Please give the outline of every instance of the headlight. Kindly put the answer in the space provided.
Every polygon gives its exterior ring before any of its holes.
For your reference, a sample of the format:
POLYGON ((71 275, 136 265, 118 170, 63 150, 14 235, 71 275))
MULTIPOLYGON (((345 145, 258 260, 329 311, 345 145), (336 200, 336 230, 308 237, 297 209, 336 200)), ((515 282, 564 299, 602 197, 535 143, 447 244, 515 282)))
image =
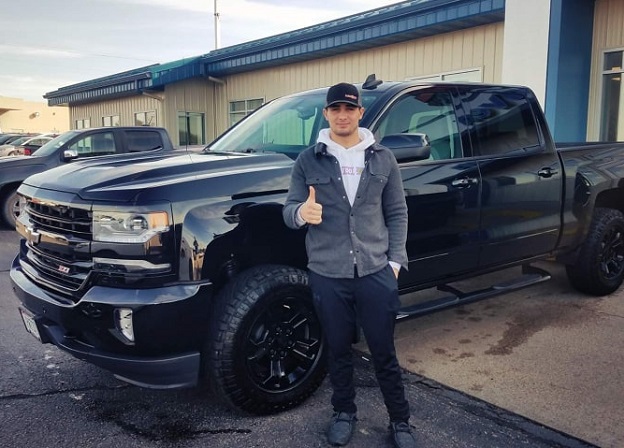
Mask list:
POLYGON ((143 213, 122 212, 114 211, 94 211, 93 216, 93 237, 94 241, 108 242, 133 243, 143 243, 149 240, 157 234, 167 232, 170 226, 168 214, 163 211, 143 213))

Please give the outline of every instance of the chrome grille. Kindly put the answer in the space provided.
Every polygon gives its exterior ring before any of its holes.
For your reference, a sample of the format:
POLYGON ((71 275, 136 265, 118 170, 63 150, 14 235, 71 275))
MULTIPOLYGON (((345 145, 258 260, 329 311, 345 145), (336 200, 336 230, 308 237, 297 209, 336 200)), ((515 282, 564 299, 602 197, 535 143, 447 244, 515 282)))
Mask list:
POLYGON ((27 223, 18 221, 17 229, 27 240, 25 256, 22 257, 21 264, 25 274, 42 287, 60 294, 73 301, 78 300, 84 290, 93 267, 89 248, 92 240, 90 208, 79 208, 66 205, 41 201, 35 198, 25 198, 27 223))
POLYGON ((66 236, 69 235, 83 239, 92 240, 91 221, 91 212, 88 210, 74 208, 62 205, 52 205, 44 203, 40 203, 29 199, 27 202, 27 210, 30 220, 34 227, 52 232, 59 233, 66 236))
POLYGON ((69 293, 77 291, 83 284, 86 280, 93 264, 90 262, 71 262, 53 257, 31 246, 28 251, 27 258, 33 268, 36 270, 40 280, 62 292, 69 293))

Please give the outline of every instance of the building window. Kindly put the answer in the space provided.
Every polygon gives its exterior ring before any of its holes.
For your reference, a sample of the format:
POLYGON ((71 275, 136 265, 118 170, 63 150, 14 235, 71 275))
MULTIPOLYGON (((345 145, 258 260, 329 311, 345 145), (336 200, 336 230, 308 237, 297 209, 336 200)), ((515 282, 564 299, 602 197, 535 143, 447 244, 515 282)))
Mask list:
POLYGON ((157 126, 156 115, 156 111, 147 111, 145 112, 139 112, 134 114, 135 126, 157 126))
POLYGON ((179 146, 195 145, 201 145, 205 144, 205 113, 183 112, 178 112, 178 124, 179 146))
POLYGON ((84 129, 89 128, 91 127, 90 123, 90 119, 79 119, 81 120, 76 120, 75 125, 75 129, 84 129))
POLYGON ((230 127, 236 123, 259 107, 263 104, 263 99, 250 99, 248 100, 243 100, 230 102, 229 117, 230 127))
POLYGON ((109 126, 120 126, 120 116, 118 115, 113 115, 111 116, 106 116, 102 117, 102 126, 106 127, 109 126))
POLYGON ((624 141, 624 96, 622 90, 622 76, 624 75, 623 60, 624 50, 604 52, 602 76, 602 101, 600 131, 600 140, 605 141, 624 141))

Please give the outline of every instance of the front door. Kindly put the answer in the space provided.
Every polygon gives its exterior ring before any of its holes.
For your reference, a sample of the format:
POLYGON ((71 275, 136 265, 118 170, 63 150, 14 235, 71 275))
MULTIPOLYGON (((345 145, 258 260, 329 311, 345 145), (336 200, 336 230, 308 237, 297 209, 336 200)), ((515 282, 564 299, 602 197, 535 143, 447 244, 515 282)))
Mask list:
POLYGON ((394 100, 373 129, 379 142, 387 135, 406 133, 421 133, 427 135, 431 146, 431 158, 427 160, 400 164, 409 213, 407 248, 409 263, 409 272, 403 272, 399 278, 401 288, 438 282, 446 277, 475 269, 478 263, 479 195, 480 181, 477 162, 467 158, 464 149, 467 145, 467 136, 457 114, 457 99, 450 87, 421 87, 404 93, 394 100))

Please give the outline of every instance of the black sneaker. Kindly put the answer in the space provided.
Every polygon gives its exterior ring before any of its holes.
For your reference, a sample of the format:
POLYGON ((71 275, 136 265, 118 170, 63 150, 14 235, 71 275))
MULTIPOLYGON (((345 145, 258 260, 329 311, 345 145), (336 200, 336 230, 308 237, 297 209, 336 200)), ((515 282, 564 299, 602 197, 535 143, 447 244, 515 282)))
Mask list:
POLYGON ((392 439, 395 447, 398 448, 416 448, 416 443, 413 437, 410 426, 407 422, 391 422, 390 427, 392 439))
POLYGON ((355 414, 344 412, 335 412, 332 416, 327 434, 328 441, 331 445, 338 446, 344 446, 349 442, 354 431, 355 423, 357 419, 355 414))

